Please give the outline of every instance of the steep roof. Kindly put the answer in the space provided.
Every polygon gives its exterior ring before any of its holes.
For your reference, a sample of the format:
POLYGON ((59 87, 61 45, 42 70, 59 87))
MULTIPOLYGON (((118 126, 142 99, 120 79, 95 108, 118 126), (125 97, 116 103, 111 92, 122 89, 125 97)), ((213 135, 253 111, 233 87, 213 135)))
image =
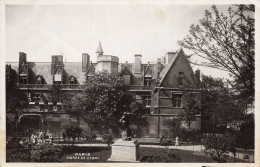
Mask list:
POLYGON ((98 47, 96 51, 96 53, 104 53, 101 45, 101 42, 99 41, 98 47))
MULTIPOLYGON (((52 84, 53 82, 53 76, 51 73, 51 63, 49 62, 28 62, 28 65, 30 70, 29 72, 35 80, 38 75, 43 76, 41 77, 45 80, 46 84, 52 84)), ((66 80, 65 83, 69 83, 69 77, 72 76, 76 78, 79 84, 83 84, 85 80, 85 72, 82 71, 82 63, 80 62, 64 62, 64 76, 66 76, 65 79, 66 80)), ((11 63, 7 62, 7 64, 11 64, 11 68, 16 71, 17 75, 18 73, 18 62, 13 62, 11 63)))
POLYGON ((171 62, 167 65, 165 67, 160 73, 160 78, 161 76, 160 83, 158 86, 162 86, 161 85, 167 74, 173 65, 175 61, 177 56, 179 53, 181 49, 176 52, 175 53, 175 54, 171 62))
MULTIPOLYGON (((163 81, 167 78, 167 75, 171 69, 172 68, 174 68, 176 60, 178 56, 182 55, 183 58, 188 62, 188 60, 184 53, 182 49, 179 49, 178 51, 173 54, 172 52, 172 58, 171 62, 168 63, 170 64, 141 64, 142 75, 149 76, 153 78, 153 79, 157 79, 159 72, 159 76, 160 80, 158 86, 162 86, 163 81)), ((88 69, 86 71, 88 72, 83 72, 82 69, 82 62, 64 62, 64 67, 65 83, 69 83, 69 78, 71 75, 76 78, 79 84, 83 84, 86 78, 85 74, 90 75, 95 71, 95 64, 90 65, 88 69)), ((45 80, 47 84, 52 84, 53 80, 53 75, 51 75, 51 62, 28 62, 29 68, 30 70, 31 68, 31 73, 33 74, 33 78, 36 78, 36 76, 41 75, 44 80, 45 80)), ((134 76, 133 81, 135 81, 131 84, 137 85, 142 84, 142 76, 134 74, 133 67, 134 63, 119 63, 118 70, 119 74, 122 73, 130 73, 134 76)), ((197 80, 190 64, 190 63, 185 63, 187 64, 187 68, 190 69, 191 73, 191 79, 195 82, 193 83, 197 83, 197 80)), ((7 62, 7 64, 11 64, 13 69, 15 70, 18 75, 18 62, 14 62, 10 63, 7 62)), ((99 45, 98 51, 103 52, 102 47, 100 42, 99 45)))
MULTIPOLYGON (((175 54, 173 58, 169 64, 165 66, 165 68, 161 71, 160 76, 161 78, 158 86, 160 87, 165 79, 170 70, 174 65, 174 64, 176 61, 177 57, 181 55, 181 54, 185 55, 183 56, 186 61, 189 62, 182 48, 180 48, 175 54)), ((193 80, 195 84, 198 82, 196 78, 192 68, 190 64, 191 63, 187 63, 188 67, 190 70, 191 71, 192 71, 191 75, 193 80)))

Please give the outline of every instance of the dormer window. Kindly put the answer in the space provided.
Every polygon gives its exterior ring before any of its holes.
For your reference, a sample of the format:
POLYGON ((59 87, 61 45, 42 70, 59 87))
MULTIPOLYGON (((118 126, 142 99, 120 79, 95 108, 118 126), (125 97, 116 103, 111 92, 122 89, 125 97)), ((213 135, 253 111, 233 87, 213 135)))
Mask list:
POLYGON ((143 79, 144 85, 145 86, 151 86, 152 79, 153 73, 153 68, 154 67, 150 66, 150 62, 148 62, 148 64, 145 68, 144 66, 145 71, 144 69, 144 73, 143 77, 144 75, 144 81, 143 79))
POLYGON ((23 84, 27 84, 28 83, 27 76, 24 76, 20 75, 19 81, 21 81, 18 83, 23 84))
POLYGON ((144 86, 151 86, 152 77, 145 77, 144 80, 144 86))
POLYGON ((122 71, 120 75, 121 76, 123 77, 124 81, 124 82, 126 85, 130 85, 131 83, 131 73, 129 69, 130 68, 126 62, 126 65, 122 65, 123 70, 122 71))
POLYGON ((93 77, 95 73, 95 68, 93 64, 92 65, 92 61, 91 61, 86 73, 86 80, 88 80, 92 78, 93 78, 93 77))
POLYGON ((70 84, 76 84, 76 78, 73 76, 72 75, 69 79, 70 84))
POLYGON ((41 76, 37 76, 36 80, 36 84, 42 84, 42 80, 41 76))
POLYGON ((55 74, 54 77, 54 84, 56 85, 60 85, 62 80, 62 78, 61 80, 62 76, 58 74, 55 74))

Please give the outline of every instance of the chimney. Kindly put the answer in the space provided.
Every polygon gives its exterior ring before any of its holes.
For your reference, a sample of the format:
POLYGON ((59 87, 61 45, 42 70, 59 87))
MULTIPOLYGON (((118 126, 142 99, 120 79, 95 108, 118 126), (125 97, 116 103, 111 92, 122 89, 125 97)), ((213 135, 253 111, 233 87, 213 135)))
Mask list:
POLYGON ((176 55, 176 52, 167 52, 166 60, 166 64, 169 64, 173 59, 176 55))
POLYGON ((61 55, 53 55, 52 58, 52 64, 62 64, 63 62, 63 56, 61 55))
POLYGON ((52 59, 51 70, 51 74, 54 75, 54 71, 56 71, 54 69, 56 65, 60 65, 58 66, 63 65, 63 56, 61 55, 52 55, 52 59))
POLYGON ((161 58, 158 58, 157 61, 157 72, 159 72, 160 73, 162 65, 161 62, 161 58))
POLYGON ((198 82, 198 88, 200 85, 200 81, 201 83, 200 78, 200 70, 199 69, 195 71, 195 76, 198 82))
POLYGON ((134 71, 135 74, 140 73, 141 75, 141 61, 142 55, 138 54, 136 55, 135 56, 134 71))
POLYGON ((26 53, 23 52, 19 52, 19 64, 22 64, 27 62, 26 57, 26 53))
POLYGON ((192 55, 186 55, 186 56, 188 60, 189 62, 192 55))
POLYGON ((90 60, 90 56, 86 53, 82 53, 82 70, 84 73, 87 69, 89 65, 90 60))

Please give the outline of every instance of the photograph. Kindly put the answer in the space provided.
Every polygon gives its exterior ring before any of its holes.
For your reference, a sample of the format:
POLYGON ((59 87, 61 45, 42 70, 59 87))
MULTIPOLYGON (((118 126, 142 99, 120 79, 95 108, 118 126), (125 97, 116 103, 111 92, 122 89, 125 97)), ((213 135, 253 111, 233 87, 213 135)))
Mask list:
POLYGON ((214 4, 198 4, 152 3, 137 1, 110 2, 106 1, 86 1, 86 3, 39 3, 23 4, 15 3, 5 4, 4 10, 5 28, 4 36, 5 42, 5 58, 2 68, 5 72, 4 89, 3 94, 5 102, 4 120, 5 128, 5 163, 47 163, 52 162, 73 165, 73 163, 201 163, 207 166, 211 163, 221 163, 252 164, 256 163, 255 150, 255 18, 256 5, 252 3, 214 4))

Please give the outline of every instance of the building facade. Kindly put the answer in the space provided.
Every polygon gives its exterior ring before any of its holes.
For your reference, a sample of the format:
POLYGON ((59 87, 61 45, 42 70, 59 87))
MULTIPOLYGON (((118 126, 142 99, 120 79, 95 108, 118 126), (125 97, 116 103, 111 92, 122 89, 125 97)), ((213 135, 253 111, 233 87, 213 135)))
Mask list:
MULTIPOLYGON (((133 128, 137 137, 158 137, 169 131, 169 127, 164 122, 178 120, 179 115, 183 109, 183 101, 185 92, 196 94, 200 97, 200 71, 194 73, 189 62, 189 57, 185 55, 184 51, 181 49, 176 52, 168 52, 165 60, 158 58, 157 63, 142 63, 142 54, 135 55, 135 63, 119 63, 119 57, 110 55, 105 56, 100 42, 95 56, 91 57, 86 53, 82 53, 82 62, 63 62, 63 55, 52 55, 52 62, 28 62, 26 53, 19 52, 19 62, 6 62, 6 86, 15 85, 14 89, 25 94, 25 98, 28 102, 28 106, 18 111, 18 115, 13 113, 12 111, 7 113, 7 127, 13 129, 10 133, 15 133, 21 136, 28 134, 28 131, 48 131, 54 137, 61 137, 66 127, 79 124, 84 129, 89 129, 87 123, 81 122, 62 110, 62 102, 53 102, 51 98, 47 98, 53 85, 61 85, 61 91, 78 91, 83 89, 84 82, 95 73, 99 71, 106 70, 110 73, 116 73, 123 77, 126 84, 130 85, 130 90, 136 94, 136 100, 141 102, 151 111, 145 116, 150 126, 142 127, 137 129, 133 128), (11 122, 16 122, 15 127, 9 127, 15 125, 11 122), (97 60, 93 63, 91 60, 97 60)), ((201 117, 199 112, 189 126, 194 129, 201 129, 201 117)), ((181 127, 187 127, 187 123, 181 121, 181 127)), ((8 96, 9 100, 15 97, 8 96)))

